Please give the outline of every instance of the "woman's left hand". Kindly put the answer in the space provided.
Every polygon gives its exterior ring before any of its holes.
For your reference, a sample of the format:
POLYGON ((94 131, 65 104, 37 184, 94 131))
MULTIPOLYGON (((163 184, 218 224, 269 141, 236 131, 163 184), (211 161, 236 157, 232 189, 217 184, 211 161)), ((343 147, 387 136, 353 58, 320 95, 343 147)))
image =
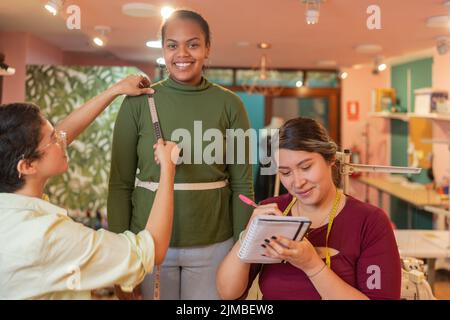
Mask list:
POLYGON ((117 95, 123 95, 135 96, 145 94, 153 94, 154 90, 150 86, 151 82, 147 77, 139 75, 131 75, 115 84, 112 88, 117 95))
POLYGON ((270 243, 264 243, 266 246, 266 255, 270 257, 284 260, 296 267, 304 271, 308 275, 313 274, 318 268, 322 267, 324 263, 311 243, 305 238, 301 241, 295 241, 281 236, 277 236, 276 239, 268 239, 270 243))

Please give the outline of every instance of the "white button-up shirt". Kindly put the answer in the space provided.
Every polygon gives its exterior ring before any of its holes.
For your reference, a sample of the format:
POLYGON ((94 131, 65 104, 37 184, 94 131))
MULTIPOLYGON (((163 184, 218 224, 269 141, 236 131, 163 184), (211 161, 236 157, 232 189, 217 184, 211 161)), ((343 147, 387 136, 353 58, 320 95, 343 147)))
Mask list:
POLYGON ((136 235, 128 231, 122 234, 117 234, 104 230, 96 231, 75 222, 67 215, 67 211, 41 199, 8 193, 0 193, 0 299, 90 299, 90 290, 116 284, 122 286, 123 291, 130 291, 143 280, 144 276, 153 270, 154 262, 154 243, 151 234, 145 230, 136 235))

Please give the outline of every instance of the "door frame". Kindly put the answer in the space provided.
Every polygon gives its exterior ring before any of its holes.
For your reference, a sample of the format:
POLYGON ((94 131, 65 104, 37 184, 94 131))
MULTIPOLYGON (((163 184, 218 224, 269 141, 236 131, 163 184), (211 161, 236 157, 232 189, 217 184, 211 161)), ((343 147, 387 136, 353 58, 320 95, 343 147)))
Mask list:
MULTIPOLYGON (((265 96, 265 125, 269 124, 271 120, 273 112, 273 98, 283 97, 304 98, 323 98, 327 99, 329 108, 328 113, 328 122, 330 127, 328 129, 330 137, 340 146, 341 140, 341 103, 340 99, 341 93, 340 86, 337 88, 310 88, 306 87, 294 88, 284 88, 281 93, 275 96, 265 96)), ((245 92, 244 88, 241 86, 226 86, 226 88, 234 92, 238 91, 245 92)))

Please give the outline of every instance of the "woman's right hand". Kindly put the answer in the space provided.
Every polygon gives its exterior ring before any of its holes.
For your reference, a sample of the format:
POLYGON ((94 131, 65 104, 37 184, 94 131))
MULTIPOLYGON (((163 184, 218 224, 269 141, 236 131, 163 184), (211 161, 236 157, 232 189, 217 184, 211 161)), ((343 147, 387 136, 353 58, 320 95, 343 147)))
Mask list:
POLYGON ((157 143, 153 146, 155 157, 155 162, 163 168, 172 169, 174 170, 177 163, 180 151, 176 143, 168 141, 164 141, 160 138, 157 143))
POLYGON ((250 218, 247 226, 249 226, 254 218, 259 215, 274 215, 281 216, 283 215, 281 211, 279 209, 277 204, 275 203, 268 203, 270 204, 260 205, 256 208, 254 210, 251 217, 250 218))

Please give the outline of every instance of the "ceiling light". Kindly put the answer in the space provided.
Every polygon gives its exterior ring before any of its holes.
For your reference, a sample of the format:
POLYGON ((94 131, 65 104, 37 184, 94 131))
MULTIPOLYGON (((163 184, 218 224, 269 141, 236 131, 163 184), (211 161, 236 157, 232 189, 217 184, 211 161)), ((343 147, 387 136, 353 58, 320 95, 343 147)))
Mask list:
POLYGON ((164 20, 169 18, 174 11, 176 10, 169 6, 163 6, 165 7, 161 8, 161 16, 162 16, 164 20))
POLYGON ((101 47, 105 46, 107 42, 107 38, 106 36, 111 30, 111 28, 107 26, 97 26, 96 25, 95 30, 99 35, 98 35, 93 38, 93 42, 98 46, 101 47))
POLYGON ((378 71, 381 72, 387 69, 387 65, 384 63, 380 63, 377 67, 378 71))
MULTIPOLYGON (((276 96, 280 95, 284 88, 280 84, 280 80, 277 76, 277 72, 270 68, 270 62, 267 54, 266 53, 271 46, 269 43, 258 43, 257 48, 265 52, 260 56, 258 64, 253 67, 250 72, 249 76, 243 77, 241 85, 246 93, 251 94, 258 94, 266 96, 276 96)), ((300 84, 298 81, 296 85, 300 84)))
POLYGON ((449 20, 447 24, 447 25, 450 29, 450 1, 446 1, 444 4, 444 6, 448 7, 447 8, 448 14, 447 13, 448 19, 449 20))
POLYGON ((303 81, 300 80, 296 82, 296 87, 299 88, 303 86, 303 81))
POLYGON ((239 47, 246 47, 250 46, 250 43, 247 41, 240 41, 235 44, 239 47))
POLYGON ((437 41, 436 46, 437 50, 440 55, 444 55, 447 54, 450 48, 449 42, 449 38, 445 36, 441 36, 436 39, 437 41))
POLYGON ((160 66, 165 65, 166 65, 165 59, 162 57, 160 57, 156 59, 156 61, 160 66))
POLYGON ((320 8, 320 4, 324 1, 322 0, 302 0, 303 4, 304 2, 306 6, 305 14, 306 22, 309 25, 313 25, 318 23, 319 22, 320 8))
POLYGON ((387 68, 387 67, 386 63, 383 62, 383 58, 379 56, 377 56, 374 61, 374 68, 372 72, 374 74, 378 74, 381 72, 385 71, 387 68))
POLYGON ((146 42, 146 46, 150 48, 160 48, 158 49, 162 48, 162 41, 160 40, 151 40, 146 42))
POLYGON ((45 4, 44 8, 48 11, 53 15, 56 16, 56 15, 61 9, 63 5, 63 0, 50 0, 45 4))
POLYGON ((340 72, 339 74, 339 78, 342 80, 344 80, 349 77, 347 76, 349 75, 348 72, 342 71, 344 72, 340 72))
POLYGON ((317 62, 317 66, 321 67, 325 67, 329 68, 336 67, 337 63, 336 61, 332 60, 321 60, 317 62))
POLYGON ((260 42, 262 43, 258 43, 257 47, 260 49, 269 49, 271 48, 271 44, 266 42, 260 42))
POLYGON ((105 41, 100 37, 95 37, 94 36, 93 41, 97 46, 103 47, 105 43, 105 41))
POLYGON ((135 2, 133 3, 127 3, 122 6, 122 13, 125 15, 133 17, 139 17, 143 18, 154 17, 159 15, 159 11, 157 6, 145 3, 135 2))
POLYGON ((445 15, 441 16, 435 16, 428 18, 426 23, 427 27, 432 28, 439 28, 448 27, 450 20, 448 15, 445 15))
POLYGON ((382 47, 380 45, 372 44, 361 44, 363 45, 358 45, 355 49, 356 52, 362 54, 368 54, 373 55, 371 54, 376 54, 382 51, 382 47))

